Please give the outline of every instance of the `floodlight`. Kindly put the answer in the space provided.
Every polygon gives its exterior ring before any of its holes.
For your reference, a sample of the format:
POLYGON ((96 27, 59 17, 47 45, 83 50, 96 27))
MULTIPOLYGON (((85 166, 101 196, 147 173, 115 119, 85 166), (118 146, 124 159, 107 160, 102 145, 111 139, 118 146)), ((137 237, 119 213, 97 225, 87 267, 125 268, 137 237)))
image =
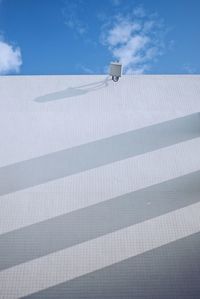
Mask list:
POLYGON ((112 80, 115 82, 117 82, 121 76, 122 74, 122 64, 118 62, 112 62, 110 65, 110 71, 109 73, 111 77, 112 75, 112 80))

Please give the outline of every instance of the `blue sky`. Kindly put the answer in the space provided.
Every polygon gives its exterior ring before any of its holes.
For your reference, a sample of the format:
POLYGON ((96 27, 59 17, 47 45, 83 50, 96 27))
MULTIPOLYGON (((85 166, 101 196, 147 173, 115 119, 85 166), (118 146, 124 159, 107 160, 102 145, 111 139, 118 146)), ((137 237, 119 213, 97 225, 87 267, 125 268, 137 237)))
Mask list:
POLYGON ((106 72, 110 61, 117 60, 123 62, 125 74, 140 74, 144 73, 161 74, 200 73, 200 20, 199 16, 200 10, 200 0, 142 0, 61 0, 0 0, 0 74, 19 74, 23 75, 38 74, 102 74, 106 72))

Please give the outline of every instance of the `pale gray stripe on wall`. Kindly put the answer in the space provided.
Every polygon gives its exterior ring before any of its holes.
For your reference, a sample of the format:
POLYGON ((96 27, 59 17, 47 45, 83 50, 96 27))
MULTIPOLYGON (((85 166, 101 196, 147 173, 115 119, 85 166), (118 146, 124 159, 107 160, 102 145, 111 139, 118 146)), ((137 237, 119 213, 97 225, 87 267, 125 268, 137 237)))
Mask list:
POLYGON ((136 299, 199 299, 200 289, 200 233, 198 233, 174 242, 132 258, 105 268, 64 283, 58 285, 28 296, 22 298, 31 299, 62 299, 64 298, 71 299, 136 299))
POLYGON ((29 261, 51 253, 101 236, 129 226, 192 204, 198 202, 200 198, 200 171, 199 171, 172 180, 115 198, 111 199, 107 201, 42 222, 20 229, 4 234, 0 236, 0 271, 21 263, 29 261))
POLYGON ((60 151, 43 156, 6 166, 0 168, 0 195, 2 195, 30 187, 70 175, 84 171, 111 163, 151 151, 164 147, 195 138, 200 136, 200 114, 196 113, 191 115, 169 121, 111 137, 72 148, 60 151))

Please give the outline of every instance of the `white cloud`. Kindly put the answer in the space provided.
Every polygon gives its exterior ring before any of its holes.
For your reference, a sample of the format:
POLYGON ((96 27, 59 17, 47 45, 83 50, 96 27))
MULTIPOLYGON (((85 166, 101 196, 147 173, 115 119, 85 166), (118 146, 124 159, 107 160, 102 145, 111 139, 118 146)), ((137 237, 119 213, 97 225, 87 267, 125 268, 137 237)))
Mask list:
POLYGON ((143 73, 147 71, 151 66, 152 62, 154 61, 162 54, 163 46, 162 22, 158 20, 155 15, 147 15, 142 7, 139 7, 134 9, 132 13, 128 15, 118 15, 113 18, 111 22, 103 27, 103 32, 101 38, 101 40, 105 46, 107 46, 113 57, 113 59, 120 61, 123 65, 124 72, 127 74, 133 74, 143 73))
POLYGON ((20 68, 22 64, 22 60, 21 51, 19 47, 15 47, 10 44, 7 43, 1 39, 0 40, 0 74, 6 74, 15 72, 19 72, 20 68))
POLYGON ((119 23, 121 24, 117 24, 112 28, 111 28, 108 34, 107 40, 108 44, 112 46, 117 46, 115 45, 120 44, 127 43, 131 35, 140 29, 140 25, 136 23, 131 23, 123 20, 119 23))
MULTIPOLYGON (((133 5, 128 6, 121 0, 109 0, 113 5, 113 9, 109 15, 105 11, 101 12, 97 15, 98 21, 101 24, 99 28, 100 41, 110 52, 114 60, 117 60, 123 63, 124 72, 128 74, 137 73, 135 74, 147 72, 151 68, 153 64, 164 51, 165 46, 163 41, 165 33, 163 21, 159 19, 156 13, 152 14, 147 13, 143 7, 144 6, 133 7, 133 5), (113 10, 114 15, 111 14, 113 10)), ((63 10, 66 26, 76 34, 80 35, 84 38, 84 42, 90 43, 91 46, 96 46, 96 43, 88 35, 91 29, 89 25, 86 12, 87 6, 85 5, 83 0, 65 0, 65 6, 63 10)))

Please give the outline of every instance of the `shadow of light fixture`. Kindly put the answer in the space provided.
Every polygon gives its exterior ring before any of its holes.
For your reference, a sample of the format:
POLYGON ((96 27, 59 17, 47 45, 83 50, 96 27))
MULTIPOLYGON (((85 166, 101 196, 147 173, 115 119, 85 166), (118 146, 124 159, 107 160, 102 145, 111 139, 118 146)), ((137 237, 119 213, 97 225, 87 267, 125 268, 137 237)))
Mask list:
POLYGON ((82 85, 71 87, 69 87, 63 90, 58 91, 51 93, 46 94, 38 97, 34 99, 35 101, 36 102, 41 103, 48 102, 52 101, 59 100, 66 98, 74 97, 79 96, 107 87, 108 85, 109 80, 111 80, 108 76, 103 80, 94 82, 82 85))

